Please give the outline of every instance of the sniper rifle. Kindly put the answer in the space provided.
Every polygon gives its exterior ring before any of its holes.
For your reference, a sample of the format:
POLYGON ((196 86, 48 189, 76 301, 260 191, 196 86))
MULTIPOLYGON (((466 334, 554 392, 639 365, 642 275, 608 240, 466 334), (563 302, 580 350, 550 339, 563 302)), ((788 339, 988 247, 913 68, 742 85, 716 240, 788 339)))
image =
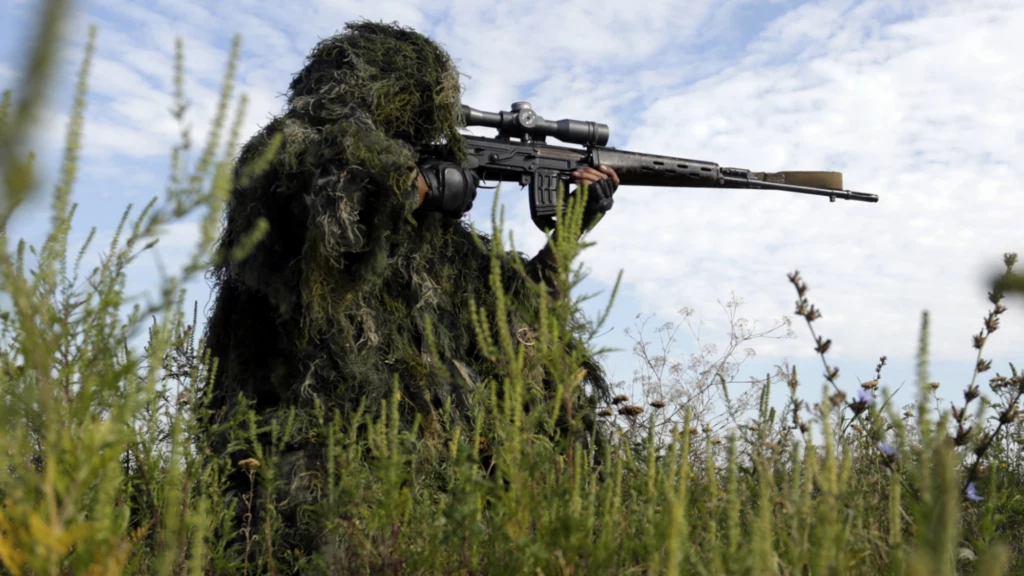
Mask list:
POLYGON ((768 173, 726 167, 710 162, 620 150, 606 146, 611 132, 607 125, 594 122, 565 119, 556 121, 547 120, 536 114, 528 102, 515 102, 509 111, 486 112, 462 105, 464 125, 497 128, 497 137, 464 136, 467 154, 466 162, 482 181, 518 182, 522 186, 528 186, 531 216, 535 224, 542 229, 553 229, 555 216, 559 213, 557 198, 559 186, 569 186, 574 171, 581 167, 611 166, 619 176, 621 185, 640 186, 759 189, 775 190, 828 197, 832 203, 837 199, 878 202, 878 195, 844 190, 841 172, 795 171, 768 173), (573 148, 546 144, 547 136, 584 148, 573 148))

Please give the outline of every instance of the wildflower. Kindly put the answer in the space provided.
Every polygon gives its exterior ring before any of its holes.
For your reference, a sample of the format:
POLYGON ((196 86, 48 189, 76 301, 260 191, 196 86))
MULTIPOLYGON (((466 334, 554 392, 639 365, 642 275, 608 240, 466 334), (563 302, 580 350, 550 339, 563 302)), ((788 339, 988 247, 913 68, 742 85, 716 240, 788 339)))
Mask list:
POLYGON ((658 409, 664 408, 666 404, 663 401, 657 400, 650 403, 650 404, 653 408, 658 409))
POLYGON ((875 400, 874 396, 867 390, 862 390, 858 392, 857 401, 863 403, 867 406, 870 406, 874 404, 875 400))
POLYGON ((876 445, 880 451, 887 456, 894 457, 898 454, 897 450, 890 445, 884 442, 880 442, 876 445))
POLYGON ((933 382, 929 383, 929 385, 932 390, 937 390, 940 386, 941 385, 937 382, 933 382))
POLYGON ((721 439, 716 437, 711 439, 711 443, 717 445, 722 443, 722 441, 721 439))
POLYGON ((975 483, 972 481, 967 485, 965 494, 967 498, 973 501, 980 501, 984 498, 978 494, 976 488, 975 483))
POLYGON ((877 388, 878 384, 878 380, 873 380, 865 382, 864 381, 861 385, 862 389, 868 390, 877 388))
POLYGON ((613 398, 612 403, 613 405, 617 405, 621 403, 625 402, 629 400, 628 396, 624 395, 618 395, 613 398))
POLYGON ((598 412, 599 416, 603 417, 607 417, 612 416, 613 412, 609 409, 603 409, 598 412))

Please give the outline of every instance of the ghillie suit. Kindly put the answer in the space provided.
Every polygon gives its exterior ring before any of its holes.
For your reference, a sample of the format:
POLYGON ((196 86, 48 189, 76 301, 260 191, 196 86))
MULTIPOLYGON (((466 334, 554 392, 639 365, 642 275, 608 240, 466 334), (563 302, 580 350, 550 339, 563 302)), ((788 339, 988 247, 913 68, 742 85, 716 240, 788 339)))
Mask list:
MULTIPOLYGON (((491 261, 462 221, 417 210, 415 143, 445 142, 456 159, 464 148, 459 123, 461 99, 459 75, 446 52, 419 33, 392 25, 364 22, 347 25, 345 32, 322 41, 311 51, 304 69, 290 83, 285 114, 275 118, 243 147, 237 164, 241 167, 264 154, 276 135, 282 139, 265 172, 247 182, 240 178, 226 209, 226 225, 218 244, 222 254, 231 254, 262 221, 270 227, 244 258, 227 258, 212 271, 218 293, 207 327, 207 347, 220 362, 210 402, 220 421, 227 419, 241 393, 262 418, 296 410, 296 438, 309 437, 316 427, 315 407, 348 414, 363 402, 371 414, 390 396, 396 376, 403 396, 403 422, 410 423, 414 414, 429 415, 447 401, 463 409, 472 382, 500 381, 499 369, 482 358, 470 321, 470 299, 492 311, 494 296, 488 285, 491 261), (440 359, 431 359, 424 330, 428 317, 440 359)), ((286 494, 288 508, 314 504, 317 445, 295 445, 285 481, 301 477, 286 494)), ((520 337, 531 332, 531 282, 506 264, 503 281, 510 300, 508 326, 520 337)), ((586 386, 604 394, 608 388, 598 364, 588 360, 586 386)), ((239 472, 232 483, 239 492, 249 491, 249 479, 239 472)), ((303 531, 294 531, 296 541, 285 545, 308 548, 303 531)), ((233 451, 234 463, 251 454, 233 451)), ((224 441, 214 442, 216 450, 227 450, 224 441)), ((535 384, 541 385, 544 374, 534 374, 535 384)))

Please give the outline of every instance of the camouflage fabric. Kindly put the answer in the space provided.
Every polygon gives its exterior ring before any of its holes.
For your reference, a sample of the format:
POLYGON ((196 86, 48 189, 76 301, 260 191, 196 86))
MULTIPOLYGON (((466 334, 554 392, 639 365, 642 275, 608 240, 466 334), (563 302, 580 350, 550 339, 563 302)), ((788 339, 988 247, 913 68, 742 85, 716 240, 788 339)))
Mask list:
MULTIPOLYGON (((220 419, 228 418, 239 393, 249 399, 259 415, 270 416, 295 407, 297 415, 295 438, 307 437, 316 427, 314 405, 348 414, 363 400, 371 411, 390 395, 395 376, 402 388, 403 420, 410 423, 414 414, 430 415, 447 400, 464 409, 469 387, 498 376, 497 370, 478 354, 469 311, 470 298, 491 310, 490 263, 464 222, 417 210, 415 143, 444 142, 457 159, 464 149, 458 126, 461 97, 458 72, 443 49, 419 33, 396 26, 361 21, 318 43, 288 88, 286 112, 272 120, 241 149, 238 166, 260 156, 277 134, 283 138, 265 173, 237 186, 228 205, 219 249, 228 254, 262 221, 270 229, 245 258, 228 258, 211 272, 218 292, 207 326, 207 346, 220 363, 211 395, 220 419), (424 333, 429 317, 440 358, 430 358, 424 333)), ((297 479, 283 499, 295 506, 315 501, 317 472, 316 447, 298 443, 286 461, 282 479, 297 479)), ((508 324, 519 337, 530 331, 532 307, 524 279, 509 266, 503 274, 512 302, 508 324)), ((586 382, 595 391, 607 389, 599 366, 590 363, 586 382)), ((236 462, 250 455, 240 449, 232 454, 236 462)), ((248 488, 248 478, 235 478, 240 490, 248 488)), ((534 379, 541 386, 544 374, 537 372, 534 379)))

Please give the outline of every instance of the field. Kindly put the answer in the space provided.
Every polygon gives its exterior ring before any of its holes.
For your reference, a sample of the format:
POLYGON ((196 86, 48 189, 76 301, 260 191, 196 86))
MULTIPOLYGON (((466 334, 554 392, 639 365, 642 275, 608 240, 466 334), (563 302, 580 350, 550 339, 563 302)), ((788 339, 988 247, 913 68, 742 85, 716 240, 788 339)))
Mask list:
MULTIPOLYGON (((581 381, 579 358, 563 347, 578 301, 551 301, 549 321, 532 342, 502 340, 501 310, 482 310, 476 319, 480 340, 506 376, 472 397, 469 425, 451 426, 446 413, 403 427, 401 382, 388 403, 344 416, 323 411, 311 423, 286 414, 270 422, 251 417, 231 424, 232 440, 259 455, 240 464, 253 481, 274 487, 284 482, 277 473, 289 445, 302 439, 322 446, 327 471, 313 480, 318 498, 298 515, 298 522, 327 522, 315 545, 295 540, 296 532, 273 512, 236 523, 222 494, 232 462, 209 451, 204 398, 197 393, 212 371, 199 336, 197 311, 184 301, 182 286, 208 265, 224 199, 231 189, 240 120, 224 113, 233 98, 233 62, 226 72, 218 115, 203 148, 193 151, 188 137, 172 152, 172 179, 165 192, 140 210, 126 209, 122 228, 95 269, 80 270, 85 250, 68 253, 78 152, 84 146, 82 114, 87 98, 90 52, 83 56, 76 103, 68 125, 65 160, 52 195, 51 232, 39 247, 0 235, 0 447, 0 574, 280 574, 297 573, 436 574, 1024 574, 1024 431, 1020 411, 1024 377, 1014 367, 992 367, 983 354, 1005 308, 1004 292, 1020 288, 1014 253, 1004 256, 1006 274, 992 287, 991 306, 973 341, 978 357, 974 378, 952 410, 937 410, 929 373, 928 316, 921 317, 916 405, 908 411, 889 402, 882 358, 875 379, 851 388, 828 358, 831 343, 814 329, 819 313, 805 279, 791 273, 799 329, 822 358, 827 376, 817 402, 797 397, 798 374, 785 366, 724 405, 621 396, 599 410, 604 438, 555 434, 561 403, 581 381), (167 278, 156 302, 135 304, 125 292, 127 266, 151 247, 161 227, 189 217, 201 217, 203 236, 188 266, 167 278), (525 412, 524 355, 528 346, 531 359, 551 372, 561 388, 543 403, 525 412), (773 387, 791 390, 789 404, 774 408, 767 400, 773 387)), ((27 142, 55 55, 57 18, 44 19, 25 82, 4 96, 0 117, 3 230, 27 201, 41 194, 27 142)), ((573 263, 585 246, 561 241, 559 282, 572 288, 581 278, 573 263)), ((179 49, 175 116, 182 121, 187 111, 179 49)), ((711 369, 687 385, 698 391, 723 385, 711 369)), ((493 258, 503 258, 502 221, 495 214, 493 258)), ((666 359, 646 356, 655 382, 666 359)), ((584 337, 600 333, 601 318, 591 321, 584 337)), ((237 497, 250 504, 256 490, 237 497)))

